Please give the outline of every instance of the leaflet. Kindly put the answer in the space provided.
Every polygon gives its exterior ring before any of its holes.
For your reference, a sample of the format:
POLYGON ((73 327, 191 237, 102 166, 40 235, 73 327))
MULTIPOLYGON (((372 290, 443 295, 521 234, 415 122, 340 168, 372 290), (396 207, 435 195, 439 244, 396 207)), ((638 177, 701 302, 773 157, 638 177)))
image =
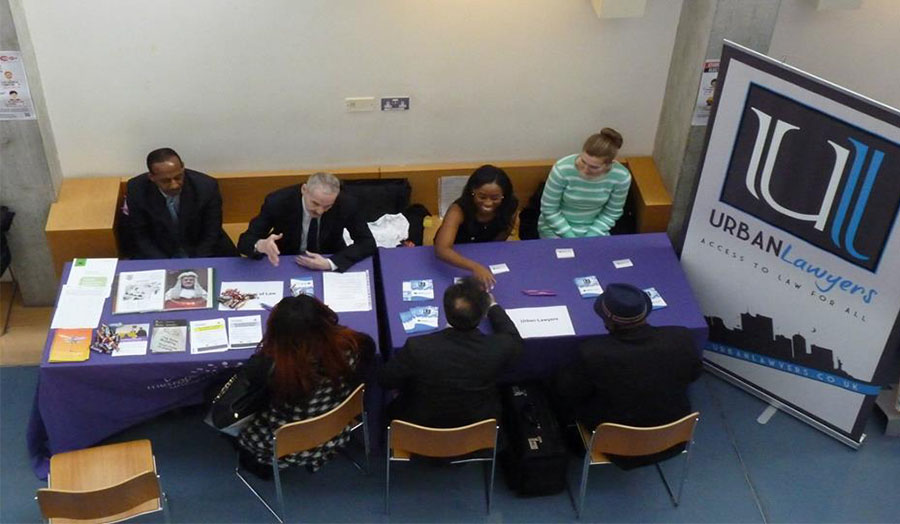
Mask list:
POLYGON ((261 315, 249 315, 251 316, 231 317, 228 318, 228 336, 230 345, 232 349, 236 349, 256 347, 263 338, 261 315))
POLYGON ((582 298, 591 298, 600 296, 603 292, 602 288, 597 277, 591 274, 590 276, 576 277, 574 281, 582 298))
POLYGON ((135 356, 146 355, 149 341, 150 323, 146 324, 124 324, 110 327, 118 338, 118 349, 111 354, 115 357, 128 356, 135 356))
POLYGON ((90 355, 91 329, 57 329, 54 334, 48 358, 48 362, 78 362, 88 360, 90 355))
POLYGON ((187 340, 187 321, 183 319, 178 319, 174 320, 154 320, 150 342, 150 351, 154 353, 178 352, 186 350, 187 340))
POLYGON ((402 297, 403 301, 419 301, 434 300, 434 288, 432 279, 425 279, 423 280, 416 280, 404 281, 402 284, 402 297))
POLYGON ((273 306, 283 299, 283 281, 250 281, 246 282, 221 282, 221 291, 218 298, 220 311, 230 311, 239 309, 243 311, 262 310, 267 306, 273 306))
POLYGON ((217 318, 215 319, 192 321, 190 323, 190 336, 191 354, 198 354, 202 353, 227 351, 229 348, 229 342, 224 318, 217 318))
POLYGON ((312 277, 304 277, 300 278, 292 278, 290 281, 290 289, 293 297, 303 294, 315 297, 314 286, 314 282, 312 277))
POLYGON ((85 288, 103 288, 106 292, 106 297, 110 295, 115 275, 118 259, 116 258, 76 258, 71 265, 69 275, 66 284, 74 287, 85 288))
POLYGON ((651 298, 652 308, 654 310, 662 308, 667 307, 667 303, 665 301, 654 287, 650 287, 643 290, 651 298))
POLYGON ((213 297, 209 291, 214 281, 214 270, 210 267, 205 268, 170 270, 165 269, 131 272, 123 272, 119 274, 115 302, 113 309, 114 314, 192 309, 207 309, 213 306, 213 297))
POLYGON ((407 311, 400 312, 400 316, 405 332, 409 334, 430 331, 438 328, 439 316, 439 310, 438 306, 426 306, 422 307, 414 307, 407 311))

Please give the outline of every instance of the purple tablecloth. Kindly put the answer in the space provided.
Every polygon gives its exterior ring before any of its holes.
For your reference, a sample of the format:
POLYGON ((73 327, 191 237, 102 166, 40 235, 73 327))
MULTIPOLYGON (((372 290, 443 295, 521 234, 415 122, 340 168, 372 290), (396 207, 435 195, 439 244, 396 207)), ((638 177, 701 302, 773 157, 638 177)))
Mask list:
MULTIPOLYGON (((239 365, 253 354, 253 349, 201 354, 186 352, 117 357, 92 352, 88 361, 76 363, 47 363, 53 333, 50 329, 44 349, 37 388, 27 433, 27 443, 35 474, 46 479, 51 454, 90 446, 117 432, 177 407, 201 403, 203 391, 218 371, 239 365)), ((279 267, 273 267, 265 260, 229 258, 119 261, 117 272, 156 269, 178 269, 214 267, 216 284, 212 289, 218 294, 221 281, 284 281, 284 296, 290 296, 289 278, 312 275, 317 298, 322 299, 322 274, 299 267, 288 257, 283 257, 279 267)), ((219 311, 215 309, 167 312, 161 313, 111 315, 111 298, 106 301, 101 323, 151 323, 156 319, 180 319, 195 320, 261 314, 264 325, 268 315, 268 311, 219 311)), ((340 323, 378 339, 377 312, 373 311, 339 313, 340 323)), ((374 275, 372 258, 355 265, 350 271, 369 271, 370 294, 373 298, 374 275)), ((60 282, 66 282, 70 270, 67 264, 60 282)))
MULTIPOLYGON (((683 325, 693 332, 700 352, 707 335, 707 326, 666 234, 648 234, 572 239, 549 239, 512 242, 458 245, 454 248, 463 255, 486 265, 506 263, 510 271, 496 275, 497 284, 493 292, 498 302, 507 309, 515 308, 566 305, 576 334, 572 337, 533 338, 525 340, 525 352, 515 367, 504 379, 510 381, 545 377, 574 357, 576 342, 588 336, 608 333, 593 309, 594 299, 581 299, 573 278, 595 274, 603 287, 614 282, 630 283, 641 288, 655 287, 669 306, 653 311, 649 318, 651 325, 683 325), (553 290, 557 296, 529 296, 522 293, 526 289, 553 290), (559 248, 573 248, 575 258, 558 259, 554 251, 559 248), (632 267, 616 269, 612 261, 629 258, 633 263, 632 267)), ((446 326, 442 302, 443 293, 456 277, 468 274, 435 258, 432 246, 406 249, 380 249, 379 254, 381 282, 385 305, 384 317, 389 327, 386 347, 381 348, 386 356, 402 347, 409 335, 404 332, 399 313, 416 306, 440 305, 440 326, 446 326), (403 302, 402 281, 433 278, 435 299, 431 301, 403 302)), ((485 322, 481 329, 489 330, 485 322)))

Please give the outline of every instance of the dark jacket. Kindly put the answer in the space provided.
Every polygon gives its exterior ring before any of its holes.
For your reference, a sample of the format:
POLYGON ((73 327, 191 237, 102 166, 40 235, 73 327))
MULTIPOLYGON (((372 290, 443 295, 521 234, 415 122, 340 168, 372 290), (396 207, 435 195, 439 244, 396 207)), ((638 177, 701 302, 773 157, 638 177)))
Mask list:
POLYGON ((495 333, 486 335, 477 329, 466 331, 448 328, 438 332, 409 338, 403 348, 392 357, 378 372, 378 381, 383 387, 400 389, 400 395, 390 409, 390 417, 430 427, 457 427, 490 418, 500 418, 501 406, 496 384, 497 378, 521 352, 522 342, 515 326, 502 307, 495 305, 490 308, 487 315, 495 333))
POLYGON ((556 378, 556 391, 561 401, 569 403, 574 407, 575 417, 591 430, 601 422, 611 422, 635 426, 653 426, 667 424, 692 413, 687 393, 688 385, 699 377, 702 367, 700 358, 690 333, 686 328, 673 326, 661 327, 644 325, 636 328, 586 340, 580 345, 576 362, 560 371, 556 378))
MULTIPOLYGON (((358 202, 352 196, 341 190, 334 204, 319 220, 319 241, 320 253, 333 255, 331 259, 342 273, 355 263, 375 253, 376 249, 375 241, 367 224, 359 212, 358 202), (343 240, 342 232, 346 228, 354 242, 349 248, 343 240)), ((282 255, 299 255, 302 236, 302 208, 300 185, 293 185, 273 192, 267 195, 258 215, 250 221, 248 228, 239 238, 238 247, 240 253, 253 258, 262 258, 262 254, 253 252, 256 241, 281 232, 284 236, 276 243, 282 255)))
POLYGON ((165 198, 146 173, 131 178, 127 184, 128 227, 126 233, 131 235, 134 248, 133 258, 142 259, 173 258, 182 250, 189 257, 237 256, 234 245, 222 229, 222 200, 216 180, 208 175, 185 168, 184 181, 180 196, 177 226, 173 221, 167 207, 165 198))

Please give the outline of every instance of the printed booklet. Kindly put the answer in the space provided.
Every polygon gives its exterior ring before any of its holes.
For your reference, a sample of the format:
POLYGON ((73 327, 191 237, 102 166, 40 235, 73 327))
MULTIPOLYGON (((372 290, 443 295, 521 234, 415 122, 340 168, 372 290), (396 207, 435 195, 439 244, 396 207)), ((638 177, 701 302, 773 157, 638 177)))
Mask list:
POLYGON ((214 280, 214 268, 208 268, 169 270, 164 269, 132 272, 122 272, 118 276, 113 313, 117 314, 194 309, 208 309, 213 307, 215 297, 210 293, 214 280))

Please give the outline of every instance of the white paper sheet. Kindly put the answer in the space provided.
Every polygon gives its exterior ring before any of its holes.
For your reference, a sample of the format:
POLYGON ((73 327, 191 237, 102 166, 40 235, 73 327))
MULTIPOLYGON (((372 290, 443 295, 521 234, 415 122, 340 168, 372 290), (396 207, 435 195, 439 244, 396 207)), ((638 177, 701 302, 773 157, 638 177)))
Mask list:
POLYGON ((573 248, 557 248, 555 251, 556 256, 558 259, 575 258, 575 253, 573 248))
POLYGON ((84 288, 104 288, 106 291, 106 297, 110 295, 118 260, 117 258, 82 258, 80 259, 74 259, 70 269, 69 276, 66 284, 70 286, 84 288))
POLYGON ((624 268, 631 267, 633 266, 633 262, 629 259, 625 258, 627 259, 614 260, 613 262, 614 266, 616 269, 620 269, 624 268))
POLYGON ((265 306, 273 307, 283 298, 284 292, 284 281, 251 281, 249 282, 222 282, 220 288, 220 297, 228 290, 236 290, 240 293, 252 298, 248 298, 244 301, 230 301, 225 303, 219 302, 218 310, 223 311, 232 311, 237 310, 244 311, 263 310, 265 306), (235 307, 231 307, 232 303, 235 307))
POLYGON ((51 325, 51 329, 96 328, 99 324, 107 294, 105 288, 83 288, 63 285, 51 325))
POLYGON ((220 352, 229 350, 229 343, 224 318, 190 321, 190 339, 191 353, 196 354, 212 352, 220 352))
POLYGON ((324 303, 336 312, 372 311, 372 301, 370 293, 368 270, 362 272, 348 272, 344 273, 328 272, 323 273, 323 289, 324 303))
POLYGON ((509 317, 514 321, 522 338, 537 338, 544 337, 576 335, 566 305, 560 306, 554 306, 531 308, 520 308, 507 310, 509 317))
POLYGON ((262 324, 260 315, 249 315, 251 316, 231 317, 228 318, 228 333, 230 346, 235 349, 242 348, 255 347, 262 340, 262 324))

